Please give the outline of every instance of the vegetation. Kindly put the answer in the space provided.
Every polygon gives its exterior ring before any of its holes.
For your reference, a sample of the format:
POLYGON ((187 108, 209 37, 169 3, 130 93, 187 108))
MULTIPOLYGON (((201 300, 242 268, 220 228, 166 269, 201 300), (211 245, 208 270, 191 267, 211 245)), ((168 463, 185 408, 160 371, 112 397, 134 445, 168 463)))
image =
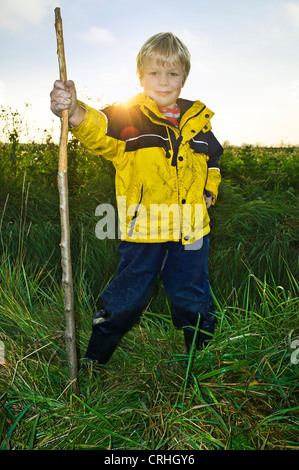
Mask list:
MULTIPOLYGON (((125 337, 108 365, 80 370, 80 396, 72 394, 69 386, 64 339, 63 293, 61 288, 59 203, 56 184, 58 149, 49 135, 45 143, 19 143, 21 121, 15 113, 7 126, 6 143, 0 144, 0 247, 0 345, 4 346, 5 359, 0 366, 0 449, 51 450, 89 449, 162 450, 215 450, 298 449, 298 258, 298 147, 267 148, 248 146, 226 147, 222 160, 223 179, 217 205, 210 210, 211 226, 210 278, 217 312, 217 330, 209 347, 186 362, 182 332, 175 330, 170 321, 169 307, 159 278, 142 320, 125 337)), ((82 358, 89 338, 91 320, 98 306, 100 293, 116 273, 118 240, 97 240, 94 230, 96 223, 95 208, 102 202, 114 204, 114 171, 112 165, 85 152, 76 140, 69 142, 69 175, 71 231, 78 350, 82 358)), ((7 110, 2 110, 2 118, 8 122, 7 110)))

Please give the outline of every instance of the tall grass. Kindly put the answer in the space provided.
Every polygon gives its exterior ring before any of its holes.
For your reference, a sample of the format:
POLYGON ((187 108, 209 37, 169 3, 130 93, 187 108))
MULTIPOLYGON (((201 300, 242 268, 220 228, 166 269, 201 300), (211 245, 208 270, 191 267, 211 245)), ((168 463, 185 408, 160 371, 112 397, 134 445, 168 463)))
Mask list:
MULTIPOLYGON (((124 339, 108 365, 94 370, 90 369, 80 372, 80 396, 71 395, 69 391, 63 333, 64 327, 62 294, 57 284, 51 291, 51 297, 40 288, 41 279, 38 271, 28 279, 23 269, 16 271, 3 262, 1 273, 11 273, 1 282, 1 338, 5 344, 6 360, 1 372, 1 415, 2 449, 174 449, 178 450, 215 449, 296 449, 298 442, 297 402, 298 366, 291 362, 291 344, 299 333, 294 331, 298 313, 298 301, 293 292, 285 292, 249 276, 247 282, 253 282, 259 301, 254 303, 249 298, 246 306, 232 303, 217 305, 218 329, 210 346, 194 358, 191 368, 186 367, 182 334, 172 328, 169 316, 158 315, 149 308, 144 314, 140 323, 124 339)), ((88 314, 90 307, 88 300, 83 294, 76 310, 79 320, 78 349, 84 352, 89 334, 88 314)))
MULTIPOLYGON (((298 199, 290 188, 269 188, 265 191, 240 186, 236 178, 224 177, 217 206, 210 211, 212 222, 210 275, 218 323, 213 340, 205 350, 186 361, 182 332, 174 329, 170 319, 169 307, 159 278, 139 324, 125 336, 108 365, 80 370, 80 396, 72 394, 69 386, 64 338, 63 294, 60 281, 61 273, 59 253, 60 236, 58 198, 55 191, 47 190, 26 173, 14 186, 4 185, 0 218, 0 339, 5 347, 5 361, 0 367, 0 448, 33 450, 90 449, 186 450, 259 449, 298 449, 298 365, 294 348, 299 340, 298 323, 297 244, 298 199)), ((83 177, 80 190, 71 192, 72 257, 73 262, 78 351, 82 358, 90 335, 90 323, 98 304, 100 294, 115 273, 117 265, 117 240, 99 242, 94 235, 94 208, 103 201, 106 193, 103 181, 109 186, 113 176, 107 168, 105 179, 95 178, 85 185, 83 177)), ((108 193, 112 200, 113 188, 108 193)))

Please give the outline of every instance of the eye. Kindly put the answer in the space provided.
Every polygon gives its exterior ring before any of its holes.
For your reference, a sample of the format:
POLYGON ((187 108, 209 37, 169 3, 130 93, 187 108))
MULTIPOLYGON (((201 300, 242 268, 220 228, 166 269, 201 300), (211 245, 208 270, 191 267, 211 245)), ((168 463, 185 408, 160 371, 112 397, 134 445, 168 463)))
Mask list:
POLYGON ((157 72, 153 71, 152 71, 148 73, 150 74, 148 75, 157 76, 157 72))
POLYGON ((171 72, 170 75, 173 76, 177 76, 179 75, 175 72, 171 72))

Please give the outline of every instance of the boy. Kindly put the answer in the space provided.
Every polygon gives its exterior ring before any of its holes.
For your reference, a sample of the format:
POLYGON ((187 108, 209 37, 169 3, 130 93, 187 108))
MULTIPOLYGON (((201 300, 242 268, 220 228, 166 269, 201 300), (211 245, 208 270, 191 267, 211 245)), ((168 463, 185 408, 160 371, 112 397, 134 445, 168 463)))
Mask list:
POLYGON ((101 295, 102 307, 93 320, 92 331, 85 358, 103 364, 107 363, 124 334, 130 330, 145 308, 156 279, 160 271, 167 297, 170 301, 172 320, 175 327, 183 330, 188 354, 193 343, 199 351, 206 340, 210 339, 216 324, 214 305, 211 296, 208 277, 209 225, 208 207, 215 203, 221 178, 218 160, 224 150, 211 131, 210 120, 214 113, 199 101, 190 101, 178 98, 190 71, 190 55, 185 45, 171 33, 160 33, 150 38, 142 47, 137 57, 137 73, 144 91, 125 105, 112 106, 98 112, 77 100, 74 82, 56 81, 51 94, 51 110, 60 117, 61 110, 68 109, 71 132, 90 152, 103 156, 114 164, 116 171, 115 179, 121 235, 119 247, 120 261, 116 277, 101 295), (151 219, 149 215, 154 207, 156 216, 151 219))

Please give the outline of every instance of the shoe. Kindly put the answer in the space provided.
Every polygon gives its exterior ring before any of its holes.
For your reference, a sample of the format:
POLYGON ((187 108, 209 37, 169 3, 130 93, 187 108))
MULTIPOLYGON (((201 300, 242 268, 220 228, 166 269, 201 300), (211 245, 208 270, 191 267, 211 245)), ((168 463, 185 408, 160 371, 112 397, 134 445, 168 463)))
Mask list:
POLYGON ((94 361, 100 364, 106 364, 109 360, 116 348, 122 337, 122 334, 115 334, 111 335, 103 333, 100 325, 106 321, 105 314, 105 310, 100 310, 96 315, 93 320, 92 328, 92 332, 87 349, 84 360, 86 362, 90 361, 94 361))
POLYGON ((195 340, 194 339, 195 330, 193 329, 184 328, 184 334, 185 344, 187 349, 187 353, 189 354, 191 350, 194 341, 194 349, 198 350, 198 351, 202 350, 204 346, 206 346, 209 341, 211 341, 215 328, 215 324, 213 321, 213 323, 206 325, 204 325, 200 326, 200 331, 197 332, 195 340), (206 331, 207 333, 204 332, 206 331))

